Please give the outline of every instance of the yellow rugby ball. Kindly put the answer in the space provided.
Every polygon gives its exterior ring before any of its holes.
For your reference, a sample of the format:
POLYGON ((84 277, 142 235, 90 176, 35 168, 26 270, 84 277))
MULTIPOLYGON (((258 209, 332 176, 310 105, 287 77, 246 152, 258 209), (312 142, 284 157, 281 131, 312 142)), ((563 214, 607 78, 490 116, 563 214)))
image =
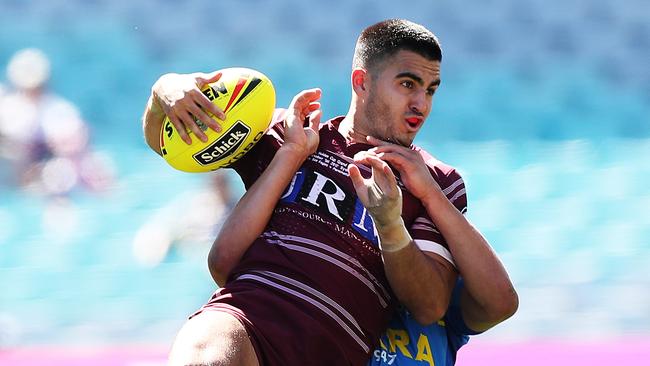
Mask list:
POLYGON ((275 91, 270 79, 258 71, 247 68, 228 68, 219 71, 223 74, 218 81, 207 85, 202 88, 203 94, 224 111, 226 115, 225 121, 219 121, 222 128, 221 132, 215 132, 199 121, 194 120, 208 138, 208 142, 203 142, 187 128, 187 132, 192 138, 192 144, 188 145, 180 137, 175 127, 167 116, 163 122, 160 137, 160 141, 162 156, 172 167, 185 172, 207 172, 228 166, 243 156, 259 141, 264 134, 272 118, 275 107, 275 91))

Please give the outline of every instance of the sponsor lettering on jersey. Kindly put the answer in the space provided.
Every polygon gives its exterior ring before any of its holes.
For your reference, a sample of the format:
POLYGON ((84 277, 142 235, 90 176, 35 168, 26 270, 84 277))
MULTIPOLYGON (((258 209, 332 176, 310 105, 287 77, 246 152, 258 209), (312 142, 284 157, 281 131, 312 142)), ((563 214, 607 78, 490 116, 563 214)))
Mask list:
POLYGON ((299 204, 310 208, 324 215, 333 217, 342 222, 352 222, 352 227, 358 234, 371 241, 376 247, 378 244, 378 236, 372 219, 363 205, 354 192, 347 192, 333 180, 316 171, 302 167, 294 176, 281 198, 282 202, 299 204))

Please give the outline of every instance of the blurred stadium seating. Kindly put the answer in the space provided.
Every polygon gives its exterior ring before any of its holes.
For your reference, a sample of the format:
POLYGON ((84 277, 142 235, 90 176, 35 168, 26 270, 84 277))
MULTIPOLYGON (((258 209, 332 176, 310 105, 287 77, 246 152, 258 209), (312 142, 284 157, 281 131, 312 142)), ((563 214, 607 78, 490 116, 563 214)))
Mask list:
POLYGON ((262 69, 276 84, 279 105, 286 105, 294 93, 306 87, 322 86, 324 115, 330 117, 347 112, 349 67, 356 34, 365 26, 387 17, 405 17, 424 24, 438 34, 444 47, 443 82, 426 128, 416 141, 444 161, 460 168, 467 180, 470 219, 484 232, 504 261, 520 293, 521 305, 517 315, 481 338, 510 341, 545 338, 568 340, 650 338, 650 103, 650 1, 576 0, 561 2, 501 0, 379 2, 353 1, 186 1, 34 1, 0 0, 0 68, 18 48, 39 47, 52 58, 52 88, 76 104, 92 127, 95 144, 117 162, 118 183, 101 197, 78 192, 74 197, 78 209, 68 216, 79 225, 56 224, 43 226, 44 204, 41 198, 0 185, 0 349, 29 345, 112 344, 147 343, 168 345, 183 320, 207 299, 214 288, 203 258, 174 254, 157 268, 141 267, 133 257, 131 244, 136 230, 152 212, 181 190, 192 190, 203 178, 174 171, 145 148, 138 123, 152 83, 163 72, 205 71, 236 65, 262 69))

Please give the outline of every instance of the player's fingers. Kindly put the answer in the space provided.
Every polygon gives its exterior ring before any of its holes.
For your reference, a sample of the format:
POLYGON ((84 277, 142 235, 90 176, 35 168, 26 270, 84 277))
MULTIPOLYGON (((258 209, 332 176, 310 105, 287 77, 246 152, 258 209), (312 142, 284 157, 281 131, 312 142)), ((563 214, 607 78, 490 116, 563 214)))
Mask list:
POLYGON ((381 189, 385 192, 394 191, 393 186, 397 184, 393 173, 387 163, 377 157, 378 156, 368 155, 367 161, 368 161, 372 169, 372 176, 375 181, 381 189))
POLYGON ((289 108, 297 111, 301 110, 306 105, 319 99, 321 95, 321 89, 319 88, 310 89, 304 90, 298 93, 293 99, 289 108))
POLYGON ((387 183, 386 175, 384 167, 388 165, 376 156, 368 156, 368 161, 372 169, 372 174, 373 178, 380 187, 385 187, 387 183))
POLYGON ((199 78, 199 86, 201 87, 207 84, 213 83, 217 81, 221 78, 222 74, 220 71, 213 71, 215 72, 208 73, 199 78))
POLYGON ((322 90, 319 88, 313 88, 309 89, 306 89, 301 92, 302 96, 301 97, 311 102, 319 100, 322 94, 322 90))
POLYGON ((306 117, 310 115, 313 112, 320 109, 321 105, 320 106, 320 102, 309 102, 304 104, 302 108, 300 113, 301 115, 306 117))
POLYGON ((321 108, 321 103, 319 102, 311 102, 310 104, 309 102, 308 109, 310 111, 314 111, 321 108))
POLYGON ((213 119, 205 113, 203 109, 199 108, 199 106, 190 102, 188 106, 190 113, 194 116, 201 122, 209 127, 213 130, 219 132, 221 131, 221 126, 213 119))
POLYGON ((320 109, 313 111, 309 116, 310 127, 313 131, 318 132, 322 114, 322 112, 320 109))
POLYGON ((369 144, 376 146, 380 146, 393 145, 392 143, 378 139, 378 138, 371 136, 367 136, 366 139, 369 144))
POLYGON ((392 152, 379 152, 374 154, 383 161, 388 162, 397 169, 400 170, 405 169, 408 164, 413 162, 403 155, 398 153, 392 152))
MULTIPOLYGON (((191 98, 193 103, 197 104, 203 109, 211 113, 221 120, 225 120, 226 116, 222 109, 221 109, 208 98, 199 90, 195 89, 191 94, 191 98)), ((214 120, 214 124, 218 125, 217 121, 211 118, 210 119, 214 120)), ((209 125, 206 121, 203 120, 201 121, 209 125)))
POLYGON ((359 199, 363 202, 367 202, 367 191, 365 181, 360 172, 359 168, 353 164, 348 164, 348 171, 349 175, 359 199))
MULTIPOLYGON (((387 142, 381 141, 381 145, 377 145, 369 150, 376 153, 387 152, 392 152, 400 154, 406 157, 411 157, 419 155, 417 152, 407 147, 402 146, 387 142)), ((374 139, 373 142, 380 141, 380 140, 374 139)))
POLYGON ((383 168, 384 172, 384 174, 388 182, 387 188, 389 188, 388 194, 392 197, 396 197, 399 193, 399 189, 397 184, 397 180, 391 168, 387 163, 383 168))
POLYGON ((375 156, 377 155, 370 151, 360 151, 354 155, 353 159, 355 163, 359 163, 365 165, 370 165, 370 164, 367 160, 370 155, 375 156))
POLYGON ((420 163, 424 163, 420 155, 415 151, 408 148, 391 144, 392 145, 387 145, 375 147, 369 150, 370 151, 376 154, 383 160, 389 161, 393 164, 398 165, 403 168, 413 167, 420 163))
POLYGON ((193 142, 192 141, 189 135, 187 134, 185 126, 175 113, 172 112, 168 115, 171 122, 174 126, 178 133, 180 138, 187 144, 189 145, 193 142))
POLYGON ((179 117, 185 126, 187 128, 194 133, 194 135, 198 137, 201 141, 206 142, 207 140, 207 136, 200 129, 194 121, 194 117, 188 112, 183 112, 185 113, 180 113, 179 117))

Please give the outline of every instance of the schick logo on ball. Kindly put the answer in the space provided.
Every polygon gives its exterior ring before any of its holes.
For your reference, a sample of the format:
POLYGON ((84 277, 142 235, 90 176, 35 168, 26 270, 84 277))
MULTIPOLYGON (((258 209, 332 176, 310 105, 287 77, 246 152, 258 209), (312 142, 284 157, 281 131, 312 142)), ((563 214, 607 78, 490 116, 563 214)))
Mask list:
POLYGON ((235 124, 218 139, 204 149, 193 155, 193 157, 199 164, 206 165, 213 163, 230 155, 239 148, 250 133, 251 129, 241 121, 239 119, 235 124))

